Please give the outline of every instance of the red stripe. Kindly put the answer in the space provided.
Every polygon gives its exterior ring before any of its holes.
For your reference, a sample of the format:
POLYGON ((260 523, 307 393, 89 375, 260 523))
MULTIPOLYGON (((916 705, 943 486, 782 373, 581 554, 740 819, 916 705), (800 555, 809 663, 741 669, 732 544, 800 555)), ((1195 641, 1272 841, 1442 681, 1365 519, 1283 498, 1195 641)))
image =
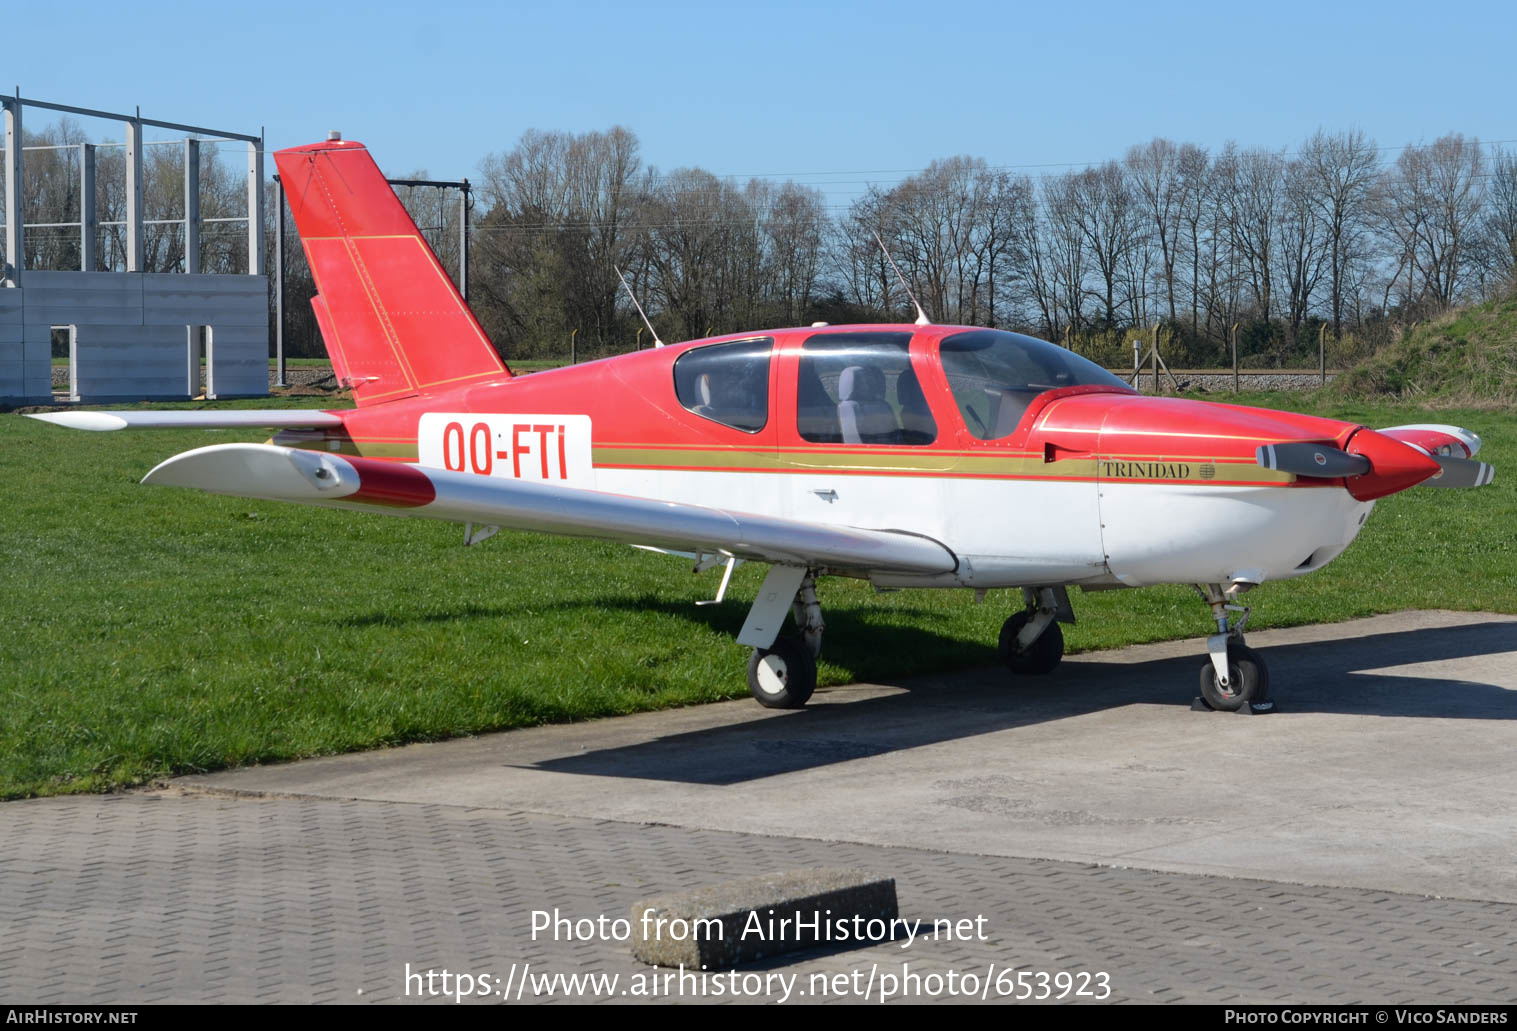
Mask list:
POLYGON ((346 458, 360 475, 360 489, 342 500, 398 507, 419 507, 431 503, 436 497, 435 487, 427 475, 411 465, 374 459, 346 458))

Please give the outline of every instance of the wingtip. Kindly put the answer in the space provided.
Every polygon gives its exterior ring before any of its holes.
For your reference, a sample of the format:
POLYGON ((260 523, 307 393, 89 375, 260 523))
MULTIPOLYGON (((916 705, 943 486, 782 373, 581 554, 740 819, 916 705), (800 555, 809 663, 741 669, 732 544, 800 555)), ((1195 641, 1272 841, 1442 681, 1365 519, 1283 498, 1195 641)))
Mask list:
POLYGON ((122 429, 127 426, 126 420, 111 413, 101 412, 70 411, 65 412, 28 413, 29 418, 73 429, 92 431, 113 431, 122 429))

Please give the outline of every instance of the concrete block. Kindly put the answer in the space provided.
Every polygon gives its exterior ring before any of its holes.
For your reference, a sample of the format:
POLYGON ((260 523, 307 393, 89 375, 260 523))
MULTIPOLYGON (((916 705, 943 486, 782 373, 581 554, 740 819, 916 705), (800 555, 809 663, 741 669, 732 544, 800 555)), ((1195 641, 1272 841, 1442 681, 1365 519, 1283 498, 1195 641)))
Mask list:
POLYGON ((52 348, 52 331, 50 327, 39 325, 29 325, 24 328, 21 355, 24 361, 50 361, 52 348))
POLYGON ((26 396, 51 400, 53 367, 50 360, 46 361, 24 361, 23 366, 23 379, 26 396))
POLYGON ((10 359, 0 358, 0 397, 13 401, 28 397, 25 384, 24 362, 18 359, 10 359))
POLYGON ((24 294, 22 290, 0 287, 0 350, 4 345, 21 342, 23 336, 23 300, 24 294))
POLYGON ((154 274, 143 277, 143 321, 151 325, 205 325, 261 328, 266 338, 269 323, 268 286, 265 277, 213 275, 154 274))
POLYGON ((819 944, 840 942, 839 929, 846 928, 842 944, 861 945, 888 939, 899 910, 894 880, 856 869, 817 868, 769 875, 708 886, 688 892, 640 901, 631 907, 633 958, 659 967, 715 970, 819 944), (882 935, 860 939, 855 933, 859 926, 868 931, 871 920, 882 935))

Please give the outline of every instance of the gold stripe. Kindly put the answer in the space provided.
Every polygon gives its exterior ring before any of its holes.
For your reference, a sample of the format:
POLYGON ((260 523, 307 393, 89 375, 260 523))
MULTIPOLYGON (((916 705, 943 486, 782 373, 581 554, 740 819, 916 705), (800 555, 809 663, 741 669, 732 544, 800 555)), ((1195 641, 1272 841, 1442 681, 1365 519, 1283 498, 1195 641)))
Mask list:
POLYGON ((1007 477, 1096 480, 1104 482, 1169 482, 1169 478, 1102 475, 1102 462, 1121 461, 1215 466, 1213 477, 1203 479, 1198 468, 1187 478, 1173 478, 1174 483, 1243 482, 1279 486, 1296 482, 1293 474, 1263 468, 1242 460, 1179 459, 1169 456, 1102 456, 1046 462, 1041 456, 996 455, 931 452, 914 453, 794 451, 705 450, 595 446, 591 457, 596 466, 646 466, 699 469, 739 469, 936 474, 972 477, 1007 477))

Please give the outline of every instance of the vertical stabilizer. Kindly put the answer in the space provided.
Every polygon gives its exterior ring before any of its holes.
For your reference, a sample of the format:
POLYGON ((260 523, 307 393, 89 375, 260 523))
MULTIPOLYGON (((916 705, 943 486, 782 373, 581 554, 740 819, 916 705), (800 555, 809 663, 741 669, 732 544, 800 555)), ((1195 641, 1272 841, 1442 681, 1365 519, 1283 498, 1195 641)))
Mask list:
POLYGON ((276 152, 275 161, 319 293, 312 305, 338 380, 351 386, 359 407, 510 375, 467 305, 365 147, 356 142, 335 140, 276 152))

